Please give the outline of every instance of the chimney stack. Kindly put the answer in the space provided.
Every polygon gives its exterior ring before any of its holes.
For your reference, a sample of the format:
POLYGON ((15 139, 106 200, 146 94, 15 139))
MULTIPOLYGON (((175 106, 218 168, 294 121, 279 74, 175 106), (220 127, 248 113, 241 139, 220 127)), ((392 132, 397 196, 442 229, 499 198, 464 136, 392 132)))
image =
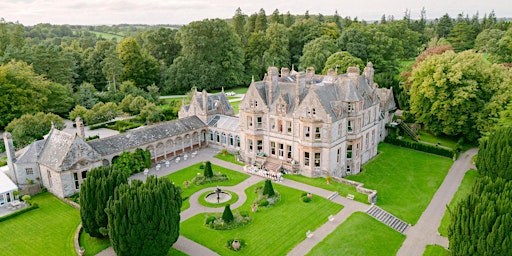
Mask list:
POLYGON ((75 121, 77 130, 77 135, 83 139, 85 139, 85 133, 83 121, 81 117, 79 116, 78 116, 75 121))

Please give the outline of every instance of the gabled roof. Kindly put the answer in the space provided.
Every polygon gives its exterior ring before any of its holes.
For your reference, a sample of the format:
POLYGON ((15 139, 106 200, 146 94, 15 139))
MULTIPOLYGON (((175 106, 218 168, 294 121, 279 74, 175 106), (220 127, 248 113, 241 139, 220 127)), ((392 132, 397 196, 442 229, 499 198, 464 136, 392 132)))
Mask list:
POLYGON ((16 163, 32 163, 36 162, 39 154, 44 144, 44 140, 40 140, 34 142, 22 149, 15 153, 20 154, 16 156, 16 163))
POLYGON ((59 171, 67 170, 78 162, 83 160, 90 161, 96 161, 100 160, 100 155, 83 140, 82 138, 75 134, 71 134, 52 128, 42 147, 39 157, 39 163, 49 167, 54 170, 59 171))
MULTIPOLYGON (((232 109, 232 108, 227 98, 223 92, 219 92, 221 93, 209 94, 207 96, 207 109, 208 111, 216 109, 218 106, 218 104, 222 104, 223 109, 226 110, 232 109)), ((203 107, 203 102, 202 93, 200 92, 196 92, 194 97, 198 104, 200 108, 204 110, 203 107)))
POLYGON ((170 121, 160 124, 144 127, 121 134, 101 139, 92 140, 88 142, 90 146, 103 156, 135 148, 169 137, 185 133, 184 132, 206 127, 206 124, 201 121, 197 116, 192 116, 186 118, 170 121))

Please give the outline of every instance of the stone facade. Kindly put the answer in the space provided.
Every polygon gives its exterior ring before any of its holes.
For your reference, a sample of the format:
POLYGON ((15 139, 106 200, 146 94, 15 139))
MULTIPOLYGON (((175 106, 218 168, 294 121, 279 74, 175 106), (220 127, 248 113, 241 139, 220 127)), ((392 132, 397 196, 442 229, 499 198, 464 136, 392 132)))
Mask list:
POLYGON ((81 118, 76 119, 77 133, 70 134, 53 128, 44 140, 36 141, 18 152, 14 151, 11 134, 3 133, 9 169, 7 175, 18 185, 23 187, 33 182, 41 184, 58 197, 69 196, 79 191, 80 185, 87 177, 87 172, 94 168, 111 164, 113 159, 125 151, 134 151, 138 148, 149 150, 154 163, 209 145, 239 153, 241 159, 247 163, 258 163, 271 170, 285 170, 311 177, 324 176, 342 177, 361 172, 361 165, 377 155, 377 144, 386 137, 385 124, 391 122, 395 106, 392 89, 380 88, 373 81, 373 67, 369 62, 361 75, 357 67, 348 68, 347 73, 339 75, 331 69, 327 75, 316 75, 311 67, 304 73, 282 69, 280 75, 276 67, 270 67, 264 81, 252 82, 239 107, 240 111, 239 117, 234 117, 234 112, 223 91, 215 94, 194 91, 190 104, 183 104, 179 112, 179 119, 133 130, 115 136, 88 141, 84 139, 84 127, 81 118))
POLYGON ((245 162, 263 164, 273 169, 283 169, 300 173, 309 177, 328 176, 343 177, 347 175, 360 173, 362 165, 377 154, 377 145, 386 135, 385 124, 391 121, 395 105, 392 90, 378 87, 373 81, 373 66, 369 62, 362 75, 357 67, 348 68, 347 73, 339 75, 331 69, 327 75, 316 75, 311 67, 304 73, 290 72, 286 69, 281 69, 281 76, 276 67, 270 67, 263 81, 253 82, 239 106, 240 112, 240 153, 245 162))
POLYGON ((8 150, 8 161, 9 169, 8 176, 17 184, 23 188, 33 182, 38 183, 47 188, 52 193, 59 197, 67 197, 79 191, 80 185, 86 178, 89 170, 111 164, 113 159, 125 151, 134 151, 138 148, 150 151, 153 163, 170 157, 174 157, 185 152, 195 150, 206 145, 207 126, 196 115, 178 120, 163 123, 146 127, 110 137, 88 141, 83 138, 83 125, 80 118, 76 121, 78 130, 76 134, 70 134, 53 128, 44 140, 37 141, 13 154, 14 149, 10 133, 4 133, 4 142, 8 150))

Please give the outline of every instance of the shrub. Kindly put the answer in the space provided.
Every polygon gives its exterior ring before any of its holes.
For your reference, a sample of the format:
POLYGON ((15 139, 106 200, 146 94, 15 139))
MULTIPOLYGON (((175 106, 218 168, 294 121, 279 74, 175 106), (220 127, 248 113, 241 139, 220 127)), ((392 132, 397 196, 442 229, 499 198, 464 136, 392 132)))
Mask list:
POLYGON ((304 196, 303 195, 302 200, 304 203, 309 203, 312 199, 306 196, 304 196))
POLYGON ((267 199, 266 198, 262 198, 258 203, 259 206, 265 207, 269 205, 269 203, 267 199))
POLYGON ((31 196, 29 195, 25 195, 21 197, 22 201, 24 201, 28 203, 32 202, 31 201, 31 196))
POLYGON ((232 212, 230 208, 230 204, 227 204, 225 207, 222 217, 222 218, 226 223, 230 223, 232 222, 234 218, 232 212))
POLYGON ((207 161, 205 165, 204 172, 204 176, 207 178, 212 178, 213 176, 213 170, 212 172, 211 162, 209 161, 207 161))
POLYGON ((216 217, 214 216, 208 216, 205 221, 205 225, 208 225, 213 224, 213 223, 216 219, 216 217))
POLYGON ((268 195, 266 196, 271 197, 275 195, 275 192, 272 185, 271 180, 267 180, 269 179, 265 180, 265 185, 263 191, 263 195, 268 195))

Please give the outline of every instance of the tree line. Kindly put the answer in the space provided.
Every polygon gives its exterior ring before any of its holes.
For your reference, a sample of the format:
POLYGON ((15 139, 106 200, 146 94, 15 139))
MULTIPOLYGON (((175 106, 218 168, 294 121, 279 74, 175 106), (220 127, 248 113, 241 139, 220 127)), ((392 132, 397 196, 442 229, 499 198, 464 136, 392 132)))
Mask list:
MULTIPOLYGON (((460 14, 455 19, 446 14, 439 18, 428 20, 424 9, 418 19, 412 19, 409 11, 400 19, 383 15, 380 21, 370 22, 349 17, 342 17, 336 12, 332 15, 313 14, 293 15, 276 10, 268 16, 263 9, 250 15, 244 14, 239 7, 230 20, 210 19, 193 22, 180 28, 160 26, 150 27, 90 26, 88 31, 79 26, 42 24, 30 26, 0 20, 0 86, 3 92, 0 103, 0 129, 24 114, 35 114, 39 112, 51 112, 63 117, 69 117, 72 108, 83 114, 83 107, 90 111, 96 104, 112 102, 118 106, 130 93, 132 99, 141 96, 150 104, 131 111, 138 114, 146 106, 145 116, 155 121, 163 120, 162 112, 155 114, 158 94, 185 93, 193 87, 208 90, 248 85, 253 78, 262 79, 268 66, 292 68, 299 71, 311 66, 318 72, 326 73, 330 68, 342 73, 351 65, 362 65, 371 60, 375 69, 375 81, 382 87, 394 87, 400 108, 407 110, 436 133, 459 136, 476 127, 478 132, 469 136, 468 140, 473 140, 485 132, 486 123, 470 122, 466 127, 450 128, 456 121, 447 120, 448 125, 440 123, 445 130, 432 125, 435 115, 424 117, 419 113, 424 110, 415 96, 414 82, 425 77, 412 71, 412 81, 400 77, 403 60, 411 60, 430 47, 450 45, 456 53, 469 49, 485 53, 485 61, 492 63, 506 63, 511 61, 512 49, 509 43, 512 33, 509 21, 496 19, 493 11, 483 17, 460 14), (94 33, 110 31, 111 33, 126 36, 118 42, 116 38, 106 39, 94 33), (405 86, 398 86, 401 81, 405 86)), ((119 112, 114 112, 84 118, 87 123, 99 122, 119 112)), ((480 106, 471 106, 470 111, 482 109, 497 118, 500 114, 494 113, 491 106, 480 106)), ((101 109, 113 109, 113 105, 103 106, 99 104, 92 113, 97 113, 101 109)), ((506 79, 481 76, 485 82, 506 79)), ((503 99, 498 110, 505 109, 509 99, 503 99)), ((492 100, 492 96, 486 95, 481 102, 492 100)), ((482 89, 493 92, 499 89, 482 89)))

